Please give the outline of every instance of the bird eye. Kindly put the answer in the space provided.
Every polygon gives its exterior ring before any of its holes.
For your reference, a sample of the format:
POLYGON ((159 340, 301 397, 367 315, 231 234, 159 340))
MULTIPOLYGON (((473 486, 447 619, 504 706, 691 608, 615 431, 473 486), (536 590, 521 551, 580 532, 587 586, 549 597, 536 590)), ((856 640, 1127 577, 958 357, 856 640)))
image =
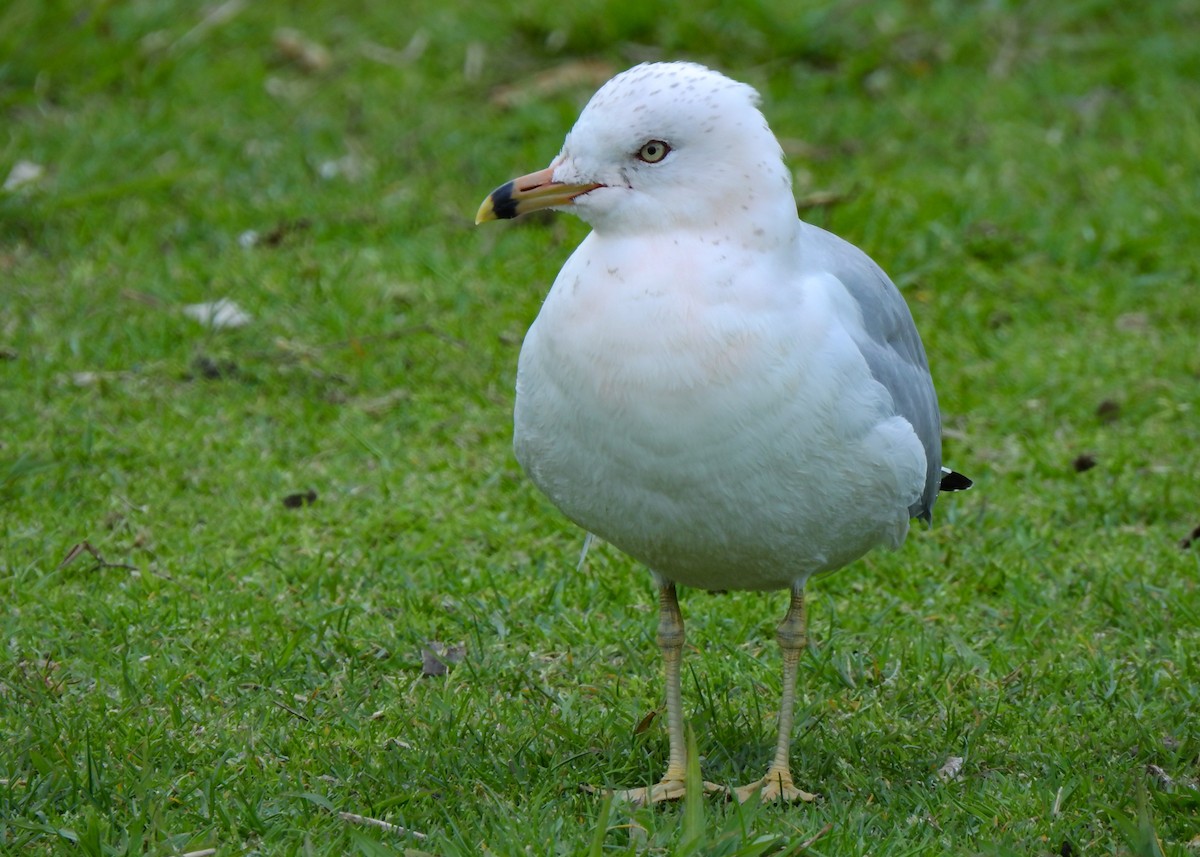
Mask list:
POLYGON ((671 150, 669 145, 665 142, 660 140, 651 140, 643 145, 637 153, 637 158, 644 162, 651 164, 661 162, 671 150))

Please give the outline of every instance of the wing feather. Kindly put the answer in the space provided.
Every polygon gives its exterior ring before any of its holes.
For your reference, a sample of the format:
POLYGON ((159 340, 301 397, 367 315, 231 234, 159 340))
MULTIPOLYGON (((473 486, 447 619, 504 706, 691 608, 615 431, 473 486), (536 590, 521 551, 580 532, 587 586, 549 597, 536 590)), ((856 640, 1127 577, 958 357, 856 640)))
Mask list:
POLYGON ((897 413, 909 421, 924 447, 927 461, 927 476, 922 497, 909 509, 913 517, 930 520, 941 477, 941 421, 936 394, 923 345, 907 304, 894 284, 879 266, 857 247, 818 227, 805 223, 805 251, 814 255, 808 262, 818 264, 840 280, 860 309, 862 322, 861 332, 856 332, 855 339, 873 375, 891 394, 897 413))

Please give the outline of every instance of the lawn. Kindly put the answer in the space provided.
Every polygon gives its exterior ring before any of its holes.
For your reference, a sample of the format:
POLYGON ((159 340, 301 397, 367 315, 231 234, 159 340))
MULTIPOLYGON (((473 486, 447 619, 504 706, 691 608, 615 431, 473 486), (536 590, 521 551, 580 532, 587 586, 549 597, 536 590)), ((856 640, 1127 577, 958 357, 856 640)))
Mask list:
MULTIPOLYGON (((900 0, 658 5, 532 0, 479 3, 176 3, 13 0, 0 8, 0 784, 0 851, 25 854, 855 854, 1190 855, 1200 853, 1200 97, 1200 1, 917 3, 900 0), (660 776, 667 756, 653 588, 645 570, 610 547, 595 546, 578 568, 583 536, 525 480, 510 450, 512 390, 520 341, 555 273, 587 228, 566 214, 473 228, 478 202, 501 181, 547 165, 589 94, 613 72, 651 58, 694 58, 756 86, 789 159, 802 216, 864 247, 902 287, 925 341, 944 410, 946 459, 977 486, 939 502, 933 527, 810 587, 810 645, 802 663, 793 770, 820 801, 795 808, 705 803, 632 811, 579 788, 644 784, 660 776)), ((774 633, 787 597, 686 592, 685 710, 709 779, 740 784, 760 775, 772 749, 780 680, 774 633)))

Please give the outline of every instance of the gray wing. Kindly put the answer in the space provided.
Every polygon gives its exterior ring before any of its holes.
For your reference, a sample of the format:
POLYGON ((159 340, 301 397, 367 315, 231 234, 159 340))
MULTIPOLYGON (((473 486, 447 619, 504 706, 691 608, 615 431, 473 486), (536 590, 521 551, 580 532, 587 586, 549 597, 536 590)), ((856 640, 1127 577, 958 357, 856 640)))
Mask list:
POLYGON ((927 461, 925 488, 919 501, 909 508, 911 515, 929 522, 941 479, 941 420, 935 391, 924 348, 908 307, 897 288, 879 266, 857 247, 818 227, 804 224, 807 247, 824 257, 822 266, 842 282, 861 309, 864 332, 856 339, 873 375, 891 393, 897 412, 911 423, 925 450, 927 461))

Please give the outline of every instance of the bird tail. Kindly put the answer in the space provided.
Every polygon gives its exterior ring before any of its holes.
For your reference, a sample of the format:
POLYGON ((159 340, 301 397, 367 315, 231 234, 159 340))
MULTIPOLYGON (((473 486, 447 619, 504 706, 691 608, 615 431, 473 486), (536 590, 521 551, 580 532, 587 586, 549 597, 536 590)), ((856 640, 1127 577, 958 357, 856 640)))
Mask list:
POLYGON ((973 480, 962 474, 945 467, 942 467, 942 476, 939 487, 939 491, 944 492, 962 491, 971 488, 973 484, 973 480))

